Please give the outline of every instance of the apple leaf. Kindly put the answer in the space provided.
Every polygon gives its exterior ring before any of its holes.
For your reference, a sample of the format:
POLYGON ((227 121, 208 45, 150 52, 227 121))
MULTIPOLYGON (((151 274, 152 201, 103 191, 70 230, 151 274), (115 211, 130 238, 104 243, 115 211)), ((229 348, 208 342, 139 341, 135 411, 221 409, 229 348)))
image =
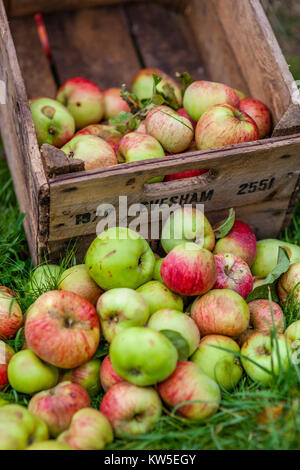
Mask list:
POLYGON ((290 259, 287 250, 283 247, 279 247, 278 254, 278 258, 276 267, 271 271, 265 280, 264 284, 257 287, 249 294, 246 300, 248 302, 258 299, 269 299, 269 287, 273 301, 277 302, 279 301, 276 289, 276 283, 282 274, 286 273, 289 268, 290 264, 290 259))
POLYGON ((215 235, 216 239, 220 239, 223 238, 228 235, 232 228, 234 224, 235 220, 235 211, 232 207, 229 211, 228 217, 217 226, 214 230, 215 235))
POLYGON ((182 86, 182 94, 183 96, 185 92, 188 87, 195 81, 187 72, 179 73, 177 71, 176 76, 178 79, 182 86))
POLYGON ((183 336, 179 333, 177 331, 171 330, 161 330, 161 334, 162 332, 171 342, 176 348, 178 352, 178 356, 179 360, 187 360, 189 356, 189 346, 187 342, 183 336))

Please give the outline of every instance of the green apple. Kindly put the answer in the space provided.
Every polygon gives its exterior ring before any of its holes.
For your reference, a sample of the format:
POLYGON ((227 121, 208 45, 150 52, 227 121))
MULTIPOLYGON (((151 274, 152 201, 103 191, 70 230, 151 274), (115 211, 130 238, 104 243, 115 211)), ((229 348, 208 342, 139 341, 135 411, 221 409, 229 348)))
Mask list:
POLYGON ((165 308, 179 311, 183 312, 183 300, 179 295, 174 293, 169 289, 162 283, 158 281, 149 281, 138 288, 137 292, 142 295, 144 299, 148 305, 150 312, 150 316, 154 314, 157 311, 165 308))
POLYGON ((88 300, 91 304, 96 305, 98 299, 103 292, 91 277, 89 276, 87 268, 85 264, 73 266, 63 272, 59 280, 59 284, 58 288, 61 290, 65 290, 73 292, 88 300))
POLYGON ((240 349, 237 343, 233 339, 226 336, 218 335, 206 335, 200 342, 200 344, 197 350, 190 359, 200 367, 203 372, 217 382, 220 386, 229 391, 237 385, 242 376, 243 372, 238 356, 234 353, 240 353, 240 349))
POLYGON ((134 326, 143 326, 147 321, 149 317, 149 308, 147 302, 141 294, 132 289, 124 288, 116 288, 106 292, 99 298, 96 309, 100 320, 102 332, 106 340, 110 343, 116 335, 124 329, 134 326))
POLYGON ((8 377, 10 385, 18 392, 32 395, 33 394, 43 390, 48 389, 56 385, 59 377, 59 373, 57 368, 44 362, 35 355, 33 351, 29 350, 22 350, 15 354, 11 359, 8 366, 8 377))
POLYGON ((115 337, 110 346, 110 357, 113 367, 117 374, 129 382, 139 386, 146 386, 155 384, 164 380, 173 372, 176 366, 178 355, 176 348, 163 334, 153 329, 142 327, 132 327, 124 330, 115 337))
POLYGON ((147 242, 137 233, 124 227, 113 227, 101 233, 91 244, 87 252, 85 261, 89 274, 100 287, 105 290, 122 287, 134 289, 152 279, 155 259, 152 251, 147 242))
POLYGON ((48 430, 46 424, 41 420, 29 412, 25 407, 15 404, 3 406, 0 410, 0 450, 23 450, 32 443, 42 441, 48 439, 48 430))
POLYGON ((199 329, 193 319, 186 314, 175 310, 165 308, 157 311, 152 315, 148 323, 148 327, 163 332, 171 341, 172 339, 174 345, 177 346, 179 358, 181 360, 185 360, 192 355, 199 345, 200 337, 199 329))
POLYGON ((215 245, 215 237, 214 232, 209 222, 203 213, 195 208, 185 207, 177 210, 171 214, 164 224, 162 231, 161 242, 162 246, 166 253, 168 253, 177 246, 182 244, 187 241, 195 243, 202 248, 212 251, 215 245))
POLYGON ((155 74, 162 78, 162 80, 157 87, 158 91, 163 92, 166 86, 172 87, 174 93, 180 107, 182 102, 182 98, 181 89, 178 83, 171 77, 165 73, 161 70, 156 68, 146 68, 140 70, 136 75, 133 80, 132 89, 131 91, 137 96, 139 100, 150 99, 153 95, 153 89, 154 83, 153 78, 153 74, 155 74))
POLYGON ((29 292, 37 296, 38 296, 47 291, 56 289, 62 272, 62 268, 57 265, 48 264, 44 264, 37 267, 33 272, 30 278, 29 285, 29 292))
POLYGON ((300 247, 296 245, 287 242, 274 239, 267 239, 257 242, 257 252, 256 257, 254 263, 251 268, 252 272, 254 276, 266 277, 277 265, 279 247, 287 248, 286 249, 289 255, 291 264, 300 262, 300 247))
POLYGON ((64 372, 60 379, 60 382, 69 381, 76 383, 80 385, 87 390, 90 396, 95 396, 99 393, 101 388, 100 379, 100 373, 101 361, 98 359, 91 359, 91 360, 76 368, 64 372))
POLYGON ((72 448, 65 444, 56 440, 49 440, 47 441, 46 441, 35 443, 26 448, 25 450, 32 450, 37 451, 41 450, 52 451, 50 450, 56 451, 73 450, 72 448))
POLYGON ((300 320, 297 320, 289 325, 289 326, 284 333, 289 343, 293 343, 300 340, 300 320))
POLYGON ((274 379, 274 376, 278 376, 281 370, 287 370, 290 364, 289 349, 287 340, 283 334, 277 334, 277 340, 269 334, 261 332, 256 332, 244 343, 241 350, 242 358, 242 364, 248 376, 254 381, 262 383, 264 385, 271 385, 274 379), (247 359, 248 357, 251 361, 247 359), (256 363, 255 365, 252 361, 256 363), (264 371, 261 367, 265 369, 264 371))
POLYGON ((152 274, 153 280, 154 280, 158 281, 162 283, 163 283, 163 279, 162 279, 160 271, 162 263, 163 263, 164 258, 156 257, 154 266, 153 275, 152 274))

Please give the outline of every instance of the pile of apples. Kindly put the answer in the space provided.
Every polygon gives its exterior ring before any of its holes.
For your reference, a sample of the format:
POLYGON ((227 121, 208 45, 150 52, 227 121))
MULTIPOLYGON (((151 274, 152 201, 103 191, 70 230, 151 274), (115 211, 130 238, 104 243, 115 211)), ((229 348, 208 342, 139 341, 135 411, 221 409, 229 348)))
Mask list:
POLYGON ((24 316, 13 292, 7 287, 0 287, 0 326, 2 359, 0 369, 0 388, 11 386, 15 391, 29 395, 28 408, 2 401, 0 411, 0 449, 61 449, 100 450, 113 441, 114 436, 125 439, 150 432, 162 415, 164 405, 188 420, 203 422, 218 410, 222 393, 229 392, 246 376, 264 386, 270 386, 280 371, 290 368, 294 342, 300 339, 300 319, 286 329, 282 307, 293 297, 296 306, 300 307, 300 247, 273 239, 257 242, 254 233, 247 224, 235 219, 220 238, 222 223, 213 228, 205 216, 196 209, 182 207, 171 214, 162 229, 161 244, 166 254, 162 259, 154 254, 146 240, 137 233, 125 227, 112 227, 101 233, 92 243, 87 251, 84 264, 74 266, 62 272, 60 266, 43 264, 35 270, 29 285, 30 292, 44 291, 26 311, 24 316), (276 286, 281 305, 266 299, 246 300, 253 290, 267 282, 265 278, 276 267, 278 250, 283 245, 291 260, 276 286), (6 340, 22 335, 25 341, 22 350, 15 352, 6 340), (50 277, 58 280, 58 290, 45 291, 50 277), (91 400, 104 392, 99 411, 91 406, 91 400))
MULTIPOLYGON (((32 99, 30 105, 39 145, 47 143, 60 148, 70 158, 76 158, 84 161, 86 170, 106 167, 122 163, 162 157, 196 149, 203 150, 262 139, 270 134, 272 127, 272 118, 269 109, 260 101, 246 97, 243 93, 224 84, 205 81, 188 81, 189 85, 182 88, 178 82, 159 69, 143 69, 134 77, 130 93, 120 88, 111 88, 103 92, 95 83, 83 78, 71 78, 57 91, 56 100, 43 97, 32 99)), ((199 175, 206 170, 196 170, 181 175, 167 175, 166 181, 179 178, 199 175)), ((149 182, 163 181, 164 177, 157 177, 149 182)))

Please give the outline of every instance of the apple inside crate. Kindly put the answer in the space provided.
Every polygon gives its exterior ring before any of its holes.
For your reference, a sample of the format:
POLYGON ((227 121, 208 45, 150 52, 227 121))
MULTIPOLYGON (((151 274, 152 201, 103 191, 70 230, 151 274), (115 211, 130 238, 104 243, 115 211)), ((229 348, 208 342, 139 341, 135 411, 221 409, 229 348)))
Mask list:
POLYGON ((24 222, 31 253, 36 263, 43 254, 53 260, 58 259, 73 238, 78 238, 78 260, 83 257, 89 244, 96 235, 96 227, 101 219, 97 211, 100 204, 111 204, 119 209, 119 196, 127 196, 127 204, 143 203, 150 209, 152 204, 204 204, 206 214, 212 223, 225 217, 230 207, 235 207, 238 218, 249 224, 259 238, 276 237, 289 222, 299 194, 300 100, 296 85, 259 1, 211 0, 132 2, 111 0, 64 0, 49 2, 45 0, 20 2, 0 0, 1 33, 0 40, 0 79, 6 83, 6 104, 0 106, 1 132, 21 211, 26 214, 24 222), (127 84, 130 88, 134 75, 143 67, 160 69, 171 76, 187 71, 195 80, 208 80, 225 84, 265 103, 271 111, 273 119, 273 134, 265 139, 216 149, 198 150, 156 159, 121 164, 105 168, 85 171, 80 161, 63 159, 61 151, 51 146, 39 149, 28 102, 28 98, 41 97, 54 98, 58 87, 71 77, 83 77, 96 83, 102 90, 127 84), (183 172, 205 169, 209 172, 188 179, 163 181, 147 184, 149 180, 183 172), (39 36, 35 16, 42 13, 49 41, 45 52, 39 36))

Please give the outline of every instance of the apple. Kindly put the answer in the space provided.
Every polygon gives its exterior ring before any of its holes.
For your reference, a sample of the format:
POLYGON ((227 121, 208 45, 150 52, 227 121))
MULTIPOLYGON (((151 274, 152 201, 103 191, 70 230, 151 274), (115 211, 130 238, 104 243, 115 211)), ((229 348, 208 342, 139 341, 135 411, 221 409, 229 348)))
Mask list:
POLYGON ((37 139, 39 146, 45 144, 49 144, 56 147, 60 147, 67 143, 72 137, 75 131, 75 122, 73 117, 69 111, 62 104, 55 100, 48 98, 39 98, 34 100, 30 104, 31 114, 35 128, 37 139))
POLYGON ((139 386, 148 386, 164 380, 173 372, 176 366, 178 355, 175 346, 161 333, 150 328, 140 327, 132 327, 124 330, 114 337, 110 347, 110 357, 113 367, 117 374, 129 382, 139 386))
POLYGON ((265 386, 269 385, 273 382, 274 376, 278 376, 281 370, 287 370, 290 364, 288 346, 285 336, 282 334, 277 334, 277 339, 266 333, 260 332, 255 332, 244 344, 241 350, 242 358, 242 364, 247 374, 253 381, 260 382, 265 386), (262 366, 266 370, 261 369, 262 366))
POLYGON ((153 95, 153 86, 154 88, 153 73, 161 77, 162 81, 158 84, 157 88, 159 92, 164 92, 164 88, 166 85, 172 87, 174 93, 177 100, 179 107, 182 103, 182 98, 181 89, 178 83, 171 77, 159 69, 155 68, 147 68, 139 71, 134 78, 131 90, 138 98, 140 100, 150 99, 153 95))
POLYGON ((30 277, 29 286, 28 291, 37 297, 46 291, 51 290, 57 287, 62 270, 60 266, 52 264, 43 264, 35 268, 30 277))
POLYGON ((254 334, 257 332, 250 326, 245 331, 236 338, 236 341, 241 348, 245 342, 254 334))
POLYGON ((154 266, 153 275, 152 274, 153 280, 154 280, 158 281, 162 283, 163 283, 163 281, 161 275, 161 266, 164 259, 165 258, 156 257, 154 266))
POLYGON ((98 299, 103 292, 102 290, 89 275, 87 268, 85 264, 73 266, 63 272, 59 280, 59 284, 58 286, 59 290, 64 290, 76 293, 77 294, 87 300, 93 305, 95 306, 98 299))
POLYGON ((197 123, 197 122, 190 117, 184 108, 181 108, 176 112, 180 115, 186 118, 190 121, 194 128, 195 130, 197 123))
POLYGON ((250 116, 254 121, 257 125, 259 132, 259 138, 262 139, 266 137, 270 134, 272 126, 272 118, 271 113, 269 109, 265 104, 260 101, 255 99, 248 98, 240 101, 239 109, 250 116))
POLYGON ((176 369, 168 379, 158 385, 158 392, 163 401, 171 408, 175 408, 183 416, 188 419, 197 420, 203 420, 214 414, 218 410, 220 399, 220 391, 217 383, 204 373, 196 363, 188 361, 182 361, 177 364, 176 369), (194 403, 183 404, 190 401, 194 403))
POLYGON ((48 390, 42 391, 33 396, 29 402, 28 409, 31 413, 44 421, 48 427, 50 436, 55 438, 69 427, 74 414, 79 410, 90 406, 90 399, 86 390, 78 384, 67 381, 58 384, 55 387, 48 390))
POLYGON ((254 276, 267 277, 270 272, 277 266, 279 246, 285 248, 289 255, 291 264, 300 263, 300 246, 289 243, 284 241, 273 239, 267 239, 258 241, 257 246, 257 254, 251 269, 254 276))
POLYGON ((229 105, 226 104, 222 105, 216 105, 202 115, 197 124, 195 137, 197 149, 200 150, 205 150, 247 142, 254 141, 259 139, 259 133, 258 128, 254 120, 245 113, 229 105))
POLYGON ((84 78, 76 77, 68 80, 60 87, 57 93, 56 98, 59 102, 66 106, 74 118, 77 129, 80 129, 88 125, 100 122, 104 114, 104 100, 103 93, 97 85, 84 78))
POLYGON ((116 384, 124 381, 124 379, 117 374, 113 368, 109 355, 107 355, 104 359, 101 365, 100 372, 100 380, 103 390, 106 391, 114 385, 116 384))
POLYGON ((155 259, 152 251, 145 239, 141 237, 138 233, 124 227, 116 227, 103 231, 92 243, 87 252, 85 260, 89 274, 100 287, 105 290, 122 287, 134 289, 152 279, 155 259))
POLYGON ((291 265, 290 266, 287 272, 280 277, 277 287, 279 297, 282 304, 285 305, 289 300, 296 305, 300 304, 300 261, 291 265))
MULTIPOLYGON (((298 342, 300 339, 300 320, 297 320, 289 325, 284 334, 287 339, 288 343, 292 346, 293 346, 293 343, 298 342)), ((297 348, 299 348, 299 344, 297 344, 297 348)))
POLYGON ((194 129, 189 119, 186 118, 180 115, 170 107, 162 105, 153 108, 148 114, 146 118, 146 125, 147 133, 155 138, 162 146, 166 151, 172 154, 179 153, 189 148, 194 137, 194 129))
POLYGON ((23 316, 22 311, 16 299, 9 294, 5 292, 0 292, 0 337, 3 339, 8 339, 14 337, 23 324, 23 316))
POLYGON ((234 90, 238 96, 240 100, 243 100, 247 98, 247 96, 243 91, 236 89, 234 89, 234 90))
POLYGON ((277 332, 282 333, 284 329, 284 315, 282 310, 278 304, 272 301, 270 306, 270 300, 262 299, 258 299, 248 303, 250 314, 250 322, 255 330, 267 333, 273 331, 275 326, 277 332))
POLYGON ((57 441, 58 440, 50 440, 46 441, 35 443, 26 448, 25 450, 39 451, 43 450, 50 451, 58 451, 73 450, 72 448, 67 445, 57 441))
POLYGON ((17 297, 16 296, 15 292, 11 289, 5 286, 0 286, 0 297, 2 293, 3 294, 4 294, 9 296, 13 298, 17 297))
POLYGON ((207 173, 207 170, 203 169, 199 170, 192 170, 174 174, 170 175, 166 175, 164 180, 165 182, 177 180, 185 179, 199 176, 203 174, 207 173))
POLYGON ((12 347, 11 347, 6 343, 4 341, 0 340, 0 390, 2 390, 8 383, 8 376, 7 372, 8 368, 8 365, 13 356, 14 356, 15 352, 12 347))
POLYGON ((85 408, 78 411, 73 415, 69 429, 58 436, 58 441, 67 445, 76 450, 101 450, 105 448, 107 444, 113 443, 113 431, 110 423, 105 415, 95 409, 85 408))
POLYGON ((226 289, 214 289, 203 296, 196 299, 192 306, 191 313, 192 317, 198 326, 199 327, 201 336, 213 334, 217 334, 234 337, 238 336, 248 328, 250 319, 249 309, 247 304, 245 301, 239 294, 232 290, 226 289))
POLYGON ((64 372, 63 376, 61 377, 60 382, 65 381, 70 381, 76 383, 80 385, 87 390, 90 396, 96 396, 100 391, 100 373, 101 361, 97 359, 92 359, 87 362, 76 368, 64 372))
POLYGON ((214 286, 214 289, 229 289, 233 290, 246 299, 247 297, 253 289, 253 278, 248 264, 241 258, 230 253, 223 253, 215 255, 215 259, 217 267, 217 280, 214 286))
POLYGON ((215 245, 215 237, 214 232, 209 222, 203 213, 195 208, 187 207, 183 207, 174 211, 165 222, 162 229, 161 240, 162 247, 166 253, 169 253, 173 248, 186 242, 195 242, 199 247, 212 251, 215 245))
POLYGON ((115 126, 102 124, 93 124, 95 125, 90 125, 78 131, 74 136, 83 135, 93 135, 101 138, 107 142, 113 149, 117 155, 120 140, 122 139, 122 134, 117 130, 115 126))
POLYGON ((162 413, 162 406, 161 401, 156 391, 152 388, 138 387, 132 384, 126 382, 122 382, 111 387, 104 396, 101 403, 100 410, 107 418, 111 424, 117 437, 124 438, 129 436, 133 437, 150 432, 154 425, 159 419, 162 413))
POLYGON ((46 424, 41 420, 33 415, 23 406, 16 404, 12 404, 4 406, 0 410, 0 450, 23 450, 30 444, 48 439, 48 430, 46 424))
MULTIPOLYGON (((251 228, 245 223, 241 221, 236 220, 230 232, 226 236, 222 238, 217 241, 214 250, 214 254, 230 253, 240 257, 251 267, 256 257, 257 249, 257 244, 255 235, 251 228)), ((219 225, 217 223, 216 227, 219 225)))
POLYGON ((132 289, 126 288, 115 288, 106 292, 99 298, 96 309, 99 317, 102 331, 107 342, 111 343, 114 337, 120 332, 127 328, 134 326, 142 326, 147 322, 150 313, 148 304, 141 294, 132 289))
POLYGON ((214 255, 208 250, 201 248, 195 243, 186 243, 174 247, 164 259, 161 268, 161 274, 163 281, 170 290, 182 295, 193 296, 205 294, 214 286, 217 276, 217 270, 214 255))
POLYGON ((104 119, 107 120, 116 116, 118 116, 121 111, 130 112, 130 108, 126 102, 121 96, 121 88, 111 88, 106 90, 103 94, 104 98, 104 119))
POLYGON ((235 353, 240 353, 240 349, 237 343, 233 339, 226 336, 218 335, 208 335, 201 339, 199 347, 193 355, 191 361, 196 363, 204 373, 219 384, 219 386, 229 391, 233 389, 237 385, 241 378, 243 373, 239 358, 235 353))
POLYGON ((192 355, 199 345, 200 339, 200 335, 199 330, 195 322, 186 314, 170 308, 165 308, 155 312, 151 317, 148 323, 148 327, 163 333, 168 337, 171 332, 173 338, 175 333, 180 341, 180 345, 182 338, 185 342, 186 346, 185 350, 180 353, 181 350, 179 348, 179 359, 186 359, 192 355))
POLYGON ((25 327, 25 336, 28 347, 38 356, 43 360, 59 368, 68 369, 77 367, 88 361, 96 351, 99 343, 100 335, 100 330, 98 317, 94 306, 78 295, 72 292, 64 291, 51 291, 44 294, 35 301, 28 312, 25 327))
POLYGON ((182 312, 184 307, 182 298, 178 295, 169 290, 165 285, 158 281, 152 280, 141 286, 137 289, 137 292, 142 295, 147 304, 149 308, 150 316, 154 314, 155 312, 164 308, 176 310, 182 312))
POLYGON ((146 130, 145 120, 141 121, 137 128, 132 132, 134 132, 138 133, 147 134, 147 128, 146 130))
POLYGON ((116 154, 111 145, 101 138, 94 135, 77 135, 60 149, 66 154, 68 158, 73 158, 82 160, 84 163, 85 170, 89 170, 112 166, 116 165, 118 163, 116 154))
POLYGON ((231 88, 226 85, 219 83, 204 81, 195 81, 185 91, 183 102, 184 107, 189 116, 195 121, 199 121, 199 120, 203 114, 215 105, 219 105, 226 104, 238 108, 240 100, 236 92, 231 88))
POLYGON ((59 372, 57 368, 49 364, 45 363, 36 356, 32 350, 21 350, 14 355, 11 359, 8 366, 8 379, 11 386, 14 389, 18 392, 32 395, 40 391, 51 388, 57 384, 59 376, 59 372))

